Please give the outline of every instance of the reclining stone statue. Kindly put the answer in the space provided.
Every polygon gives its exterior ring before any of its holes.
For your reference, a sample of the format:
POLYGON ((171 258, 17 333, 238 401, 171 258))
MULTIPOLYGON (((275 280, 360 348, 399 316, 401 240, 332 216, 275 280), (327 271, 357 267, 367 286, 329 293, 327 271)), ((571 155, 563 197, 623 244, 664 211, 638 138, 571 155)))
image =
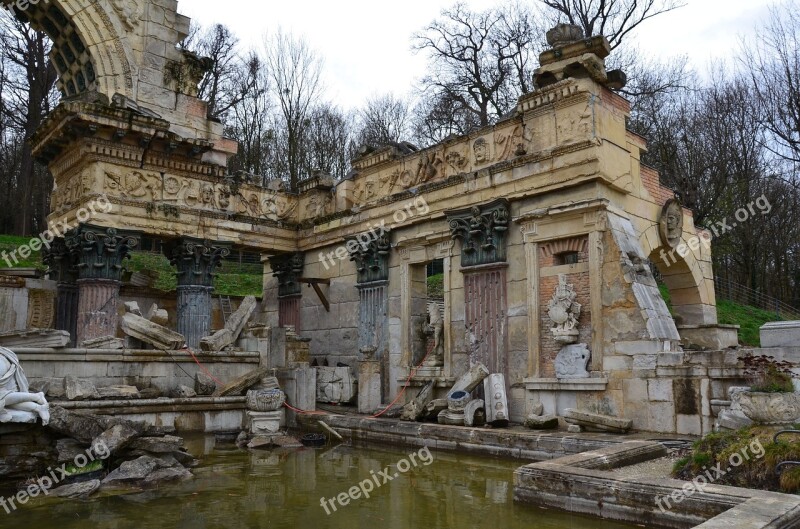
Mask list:
POLYGON ((37 417, 41 418, 44 425, 49 423, 50 415, 49 406, 43 393, 30 393, 28 381, 20 365, 18 357, 10 350, 0 346, 0 423, 35 423, 37 417))

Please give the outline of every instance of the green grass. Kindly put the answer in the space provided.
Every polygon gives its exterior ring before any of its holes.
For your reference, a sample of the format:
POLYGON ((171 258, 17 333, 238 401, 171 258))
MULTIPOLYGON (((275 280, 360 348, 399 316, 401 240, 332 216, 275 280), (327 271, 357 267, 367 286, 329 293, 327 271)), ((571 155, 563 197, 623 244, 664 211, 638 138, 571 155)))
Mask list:
POLYGON ((427 281, 428 295, 428 299, 435 300, 444 298, 444 274, 439 274, 428 277, 427 281))
MULTIPOLYGON (((725 300, 717 300, 718 323, 725 325, 737 325, 741 327, 739 334, 741 343, 747 346, 760 347, 760 329, 765 323, 782 320, 775 313, 750 306, 743 305, 725 300)), ((672 314, 671 299, 669 291, 663 283, 660 287, 661 293, 664 298, 672 314)))
POLYGON ((0 235, 0 268, 37 268, 43 270, 47 268, 42 262, 41 251, 33 252, 28 258, 22 259, 17 251, 22 247, 29 245, 31 238, 27 238, 5 235, 0 235), (17 262, 13 261, 16 256, 17 262))
MULTIPOLYGON (((236 263, 224 262, 222 267, 217 270, 217 276, 214 283, 215 289, 214 294, 228 296, 252 296, 261 297, 263 292, 263 270, 261 265, 240 265, 236 263)), ((153 288, 169 292, 177 289, 177 280, 175 272, 168 259, 159 254, 140 252, 134 252, 126 265, 129 270, 137 272, 156 271, 158 276, 153 288)))

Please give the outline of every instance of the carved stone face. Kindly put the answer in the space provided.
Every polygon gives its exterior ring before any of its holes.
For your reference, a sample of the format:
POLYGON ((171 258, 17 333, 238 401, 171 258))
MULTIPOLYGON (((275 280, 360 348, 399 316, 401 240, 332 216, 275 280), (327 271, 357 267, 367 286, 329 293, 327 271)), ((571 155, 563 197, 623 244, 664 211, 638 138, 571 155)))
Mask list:
POLYGON ((488 161, 488 145, 485 139, 481 138, 475 141, 473 147, 475 158, 476 163, 480 164, 484 163, 488 161))
POLYGON ((659 226, 662 243, 671 248, 675 248, 680 244, 683 233, 683 212, 679 201, 672 199, 666 203, 662 211, 662 215, 659 226))
POLYGON ((214 201, 214 191, 213 186, 209 184, 205 184, 202 188, 201 195, 201 200, 202 204, 207 205, 212 205, 214 201))

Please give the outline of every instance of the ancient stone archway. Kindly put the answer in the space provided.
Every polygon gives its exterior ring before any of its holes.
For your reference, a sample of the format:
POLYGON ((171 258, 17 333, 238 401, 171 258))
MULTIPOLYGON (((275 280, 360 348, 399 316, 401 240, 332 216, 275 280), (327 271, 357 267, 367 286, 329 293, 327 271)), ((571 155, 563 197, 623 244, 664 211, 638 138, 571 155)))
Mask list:
POLYGON ((139 24, 138 18, 124 15, 132 9, 143 10, 139 0, 103 2, 83 2, 64 0, 54 0, 26 3, 27 9, 19 9, 20 3, 3 0, 3 4, 21 20, 29 23, 36 29, 45 32, 53 42, 51 58, 59 76, 58 86, 64 98, 74 97, 89 92, 97 92, 111 99, 116 93, 132 99, 136 92, 135 78, 136 68, 132 50, 124 41, 127 31, 134 30, 139 24))

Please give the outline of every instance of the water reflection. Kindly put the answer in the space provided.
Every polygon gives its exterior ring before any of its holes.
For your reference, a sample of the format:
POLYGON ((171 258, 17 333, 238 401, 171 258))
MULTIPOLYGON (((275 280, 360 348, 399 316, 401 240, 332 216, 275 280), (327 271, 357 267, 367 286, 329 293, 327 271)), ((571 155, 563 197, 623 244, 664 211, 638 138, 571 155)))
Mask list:
POLYGON ((214 438, 193 439, 190 447, 193 453, 206 453, 193 481, 136 494, 102 498, 88 501, 38 504, 0 518, 0 527, 33 527, 39 529, 101 528, 126 529, 307 528, 311 529, 344 528, 406 529, 420 527, 436 529, 491 527, 496 528, 610 529, 624 526, 575 516, 530 508, 513 502, 512 473, 519 463, 430 451, 435 459, 428 467, 420 462, 406 473, 394 477, 397 462, 408 457, 412 450, 385 449, 342 446, 320 449, 257 451, 249 452, 214 443, 214 438), (392 481, 374 488, 369 499, 357 499, 328 516, 320 504, 321 498, 334 498, 387 467, 391 467, 392 481))

